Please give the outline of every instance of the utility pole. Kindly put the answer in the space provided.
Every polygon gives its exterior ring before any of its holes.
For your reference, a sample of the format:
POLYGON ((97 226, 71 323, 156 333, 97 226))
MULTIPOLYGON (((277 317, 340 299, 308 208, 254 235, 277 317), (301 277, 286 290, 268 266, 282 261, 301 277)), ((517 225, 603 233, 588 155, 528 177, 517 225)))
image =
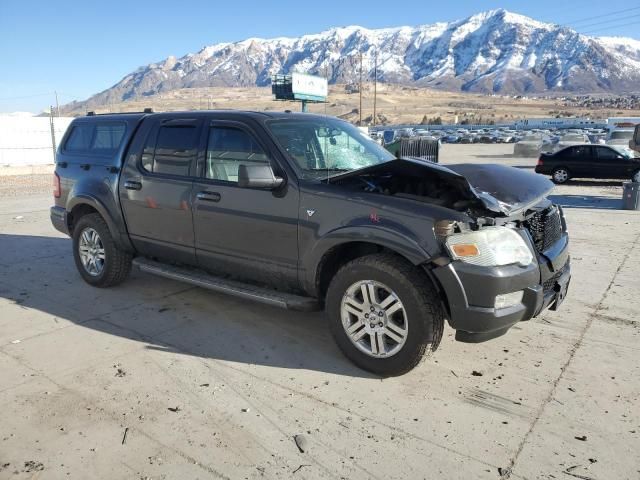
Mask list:
POLYGON ((362 126, 362 99, 363 91, 362 93, 363 83, 363 55, 361 51, 359 58, 360 62, 359 95, 359 126, 362 126))
POLYGON ((56 116, 60 117, 60 112, 58 98, 57 91, 54 91, 55 96, 56 110, 56 116))
POLYGON ((377 125, 376 124, 376 118, 377 96, 377 59, 378 53, 376 48, 374 55, 374 83, 373 116, 373 126, 377 125))
POLYGON ((55 128, 53 111, 53 107, 51 104, 50 109, 50 117, 49 115, 50 125, 51 139, 53 155, 53 163, 55 163, 56 157, 56 149, 55 128))

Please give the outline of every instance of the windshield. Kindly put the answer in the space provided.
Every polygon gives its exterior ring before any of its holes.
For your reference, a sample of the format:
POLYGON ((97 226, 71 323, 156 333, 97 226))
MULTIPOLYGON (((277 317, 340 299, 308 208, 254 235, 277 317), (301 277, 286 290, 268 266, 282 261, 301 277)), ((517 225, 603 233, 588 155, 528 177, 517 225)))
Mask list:
POLYGON ((611 133, 610 139, 615 140, 628 140, 632 138, 633 138, 633 130, 628 130, 630 131, 615 131, 611 133))
POLYGON ((314 117, 307 119, 302 119, 298 117, 294 120, 274 120, 267 124, 277 141, 289 154, 295 161, 301 172, 303 178, 316 178, 362 168, 386 162, 395 159, 393 155, 380 146, 365 133, 348 123, 331 117, 322 118, 314 117))

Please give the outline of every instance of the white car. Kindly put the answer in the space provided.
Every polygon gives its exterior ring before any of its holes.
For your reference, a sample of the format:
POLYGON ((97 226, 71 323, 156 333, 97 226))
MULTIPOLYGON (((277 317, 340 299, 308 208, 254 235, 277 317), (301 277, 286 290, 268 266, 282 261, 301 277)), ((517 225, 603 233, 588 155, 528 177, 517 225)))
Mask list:
POLYGON ((606 144, 612 146, 623 146, 627 147, 629 144, 629 140, 633 139, 634 131, 633 129, 615 130, 610 133, 606 141, 606 144))

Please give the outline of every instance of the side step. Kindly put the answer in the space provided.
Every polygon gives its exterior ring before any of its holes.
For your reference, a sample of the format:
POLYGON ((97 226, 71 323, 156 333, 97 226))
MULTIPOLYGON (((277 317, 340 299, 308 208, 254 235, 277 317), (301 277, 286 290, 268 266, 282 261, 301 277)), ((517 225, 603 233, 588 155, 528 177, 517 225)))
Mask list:
POLYGON ((176 280, 211 290, 262 303, 286 309, 301 311, 316 311, 320 309, 319 305, 316 299, 276 291, 210 275, 202 271, 160 263, 146 258, 138 257, 133 260, 133 265, 137 266, 141 271, 176 280))

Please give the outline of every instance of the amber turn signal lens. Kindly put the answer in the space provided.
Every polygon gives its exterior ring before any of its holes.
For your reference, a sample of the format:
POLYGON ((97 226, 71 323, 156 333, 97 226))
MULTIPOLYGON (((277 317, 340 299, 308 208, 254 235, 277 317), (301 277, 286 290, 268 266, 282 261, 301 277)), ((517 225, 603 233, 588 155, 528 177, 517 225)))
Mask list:
POLYGON ((451 248, 455 254, 459 257, 467 257, 478 256, 479 252, 478 247, 474 244, 457 244, 451 246, 451 248))

